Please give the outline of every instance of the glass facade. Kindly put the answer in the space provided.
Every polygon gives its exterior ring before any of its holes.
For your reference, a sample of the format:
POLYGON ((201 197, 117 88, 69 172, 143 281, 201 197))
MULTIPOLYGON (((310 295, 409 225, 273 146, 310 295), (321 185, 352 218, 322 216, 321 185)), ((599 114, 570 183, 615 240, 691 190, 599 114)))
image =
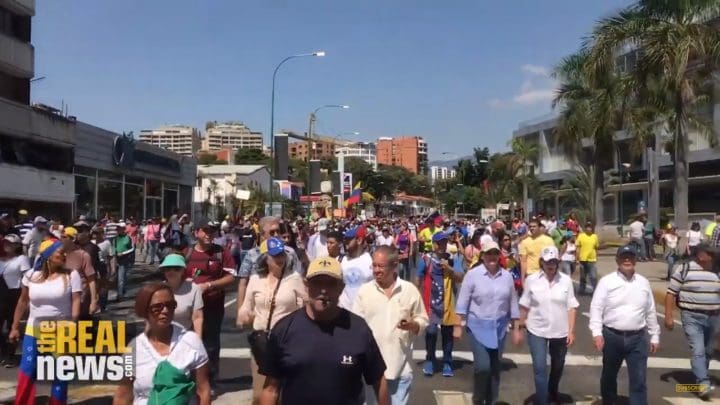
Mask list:
POLYGON ((90 177, 75 175, 75 208, 76 216, 83 215, 91 217, 95 217, 95 205, 96 185, 96 181, 95 177, 90 177))
POLYGON ((190 213, 192 208, 192 187, 184 186, 141 177, 119 175, 115 173, 75 166, 75 199, 73 217, 83 215, 93 218, 102 218, 107 215, 120 219, 131 218, 142 219, 154 217, 170 217, 179 207, 182 212, 190 213))
POLYGON ((102 218, 107 215, 118 219, 122 218, 122 200, 123 184, 120 182, 99 179, 98 184, 97 218, 102 218))

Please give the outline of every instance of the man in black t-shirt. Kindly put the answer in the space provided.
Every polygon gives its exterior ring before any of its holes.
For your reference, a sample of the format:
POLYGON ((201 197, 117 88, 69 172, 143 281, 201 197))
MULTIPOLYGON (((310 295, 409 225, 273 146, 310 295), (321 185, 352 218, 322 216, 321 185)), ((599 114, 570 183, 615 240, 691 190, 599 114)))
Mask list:
POLYGON ((367 385, 372 385, 379 405, 390 405, 390 400, 384 373, 386 367, 371 330, 363 319, 338 306, 338 299, 344 287, 340 263, 332 258, 327 257, 314 260, 309 266, 306 278, 309 300, 305 307, 294 312, 279 321, 271 331, 265 362, 258 371, 267 377, 260 401, 261 405, 328 404, 359 405, 365 403, 363 379, 367 385))

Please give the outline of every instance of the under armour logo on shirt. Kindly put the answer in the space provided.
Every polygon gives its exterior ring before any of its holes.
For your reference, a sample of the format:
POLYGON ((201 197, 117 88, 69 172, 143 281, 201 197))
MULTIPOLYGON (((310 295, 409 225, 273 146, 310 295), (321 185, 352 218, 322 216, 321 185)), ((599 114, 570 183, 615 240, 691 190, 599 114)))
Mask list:
POLYGON ((343 360, 342 358, 341 364, 346 365, 354 365, 353 359, 352 356, 347 355, 343 355, 343 360))

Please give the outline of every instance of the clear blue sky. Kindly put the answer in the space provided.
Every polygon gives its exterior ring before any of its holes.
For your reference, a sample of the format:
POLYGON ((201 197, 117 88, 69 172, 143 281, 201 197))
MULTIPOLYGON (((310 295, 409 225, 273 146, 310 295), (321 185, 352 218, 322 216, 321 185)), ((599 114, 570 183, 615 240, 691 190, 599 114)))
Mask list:
POLYGON ((69 105, 69 113, 86 122, 115 131, 136 131, 164 124, 181 123, 202 127, 207 120, 240 120, 269 137, 271 72, 285 56, 317 50, 327 51, 327 57, 297 59, 283 66, 278 78, 275 128, 306 132, 308 112, 324 104, 350 104, 350 110, 324 110, 318 115, 317 132, 330 135, 359 131, 361 140, 373 140, 381 136, 418 135, 428 140, 431 159, 449 155, 466 155, 475 145, 503 151, 519 122, 548 113, 554 84, 545 74, 561 57, 576 50, 594 22, 629 2, 621 0, 589 1, 568 0, 458 1, 395 0, 339 1, 241 0, 134 0, 112 1, 82 0, 38 0, 32 35, 36 50, 36 75, 48 78, 33 84, 33 101, 69 105))

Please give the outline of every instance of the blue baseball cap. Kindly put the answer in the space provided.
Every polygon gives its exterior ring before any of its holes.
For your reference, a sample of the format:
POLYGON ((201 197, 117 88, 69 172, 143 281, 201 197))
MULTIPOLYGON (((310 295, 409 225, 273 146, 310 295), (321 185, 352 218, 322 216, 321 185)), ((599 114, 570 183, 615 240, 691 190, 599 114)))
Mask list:
POLYGON ((626 245, 619 248, 618 249, 616 254, 616 258, 618 258, 624 255, 628 255, 637 256, 638 253, 634 245, 626 245))
POLYGON ((349 239, 360 238, 364 238, 367 234, 367 232, 365 226, 359 225, 361 226, 356 226, 345 231, 344 236, 344 238, 349 239))
POLYGON ((527 225, 523 224, 519 226, 517 230, 518 235, 523 235, 527 233, 528 232, 528 228, 527 225))
POLYGON ((272 256, 276 256, 280 254, 285 252, 285 246, 283 241, 277 238, 271 238, 267 240, 267 250, 268 254, 272 256))
POLYGON ((565 221, 561 219, 557 221, 557 224, 558 226, 565 225, 565 221))
POLYGON ((444 232, 436 232, 432 237, 432 242, 439 242, 443 240, 448 240, 448 234, 444 232))

